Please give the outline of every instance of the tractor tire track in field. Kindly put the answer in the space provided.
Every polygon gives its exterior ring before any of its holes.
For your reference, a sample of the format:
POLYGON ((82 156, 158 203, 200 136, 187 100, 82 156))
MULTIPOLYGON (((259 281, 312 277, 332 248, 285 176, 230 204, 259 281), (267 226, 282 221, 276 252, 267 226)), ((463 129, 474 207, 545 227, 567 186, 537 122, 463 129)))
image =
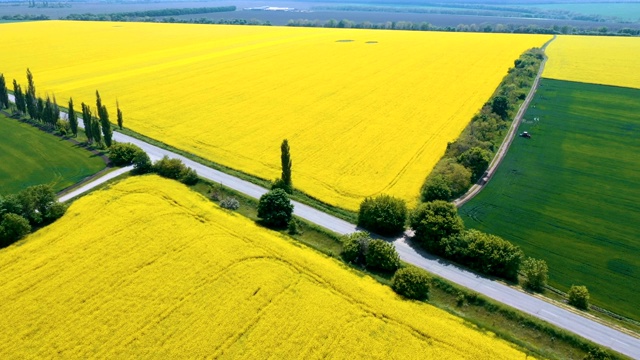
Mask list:
MULTIPOLYGON (((447 280, 469 289, 561 328, 570 331, 591 341, 635 359, 640 359, 640 339, 631 335, 607 326, 586 317, 576 311, 571 311, 487 277, 474 273, 433 255, 429 254, 414 246, 411 242, 412 231, 408 230, 403 237, 388 240, 392 241, 402 260, 428 271, 447 280)), ((148 154, 152 161, 158 160, 165 156, 179 159, 187 166, 195 169, 200 177, 215 182, 257 199, 269 191, 257 185, 203 165, 185 157, 124 134, 114 131, 113 136, 115 141, 132 143, 141 148, 148 154)), ((295 215, 336 233, 343 235, 362 230, 355 225, 299 202, 293 201, 295 215)), ((106 181, 101 178, 94 182, 87 184, 66 197, 63 202, 81 194, 106 181)), ((537 80, 519 112, 521 118, 537 87, 537 80)), ((120 169, 104 177, 114 177, 130 170, 132 167, 120 169)), ((514 134, 520 120, 514 120, 511 130, 514 134)), ((500 152, 503 158, 509 146, 504 147, 506 138, 500 152)), ((492 165, 494 169, 500 163, 494 158, 492 165)), ((540 78, 544 66, 542 64, 536 80, 540 78)))
MULTIPOLYGON (((487 169, 482 178, 475 184, 463 195, 452 202, 459 208, 472 199, 485 187, 495 173, 505 156, 514 138, 518 128, 522 121, 522 119, 535 95, 537 89, 548 57, 545 55, 535 79, 530 90, 515 116, 510 128, 506 136, 487 169)), ((556 34, 554 37, 542 46, 543 52, 549 44, 556 39, 556 34)))

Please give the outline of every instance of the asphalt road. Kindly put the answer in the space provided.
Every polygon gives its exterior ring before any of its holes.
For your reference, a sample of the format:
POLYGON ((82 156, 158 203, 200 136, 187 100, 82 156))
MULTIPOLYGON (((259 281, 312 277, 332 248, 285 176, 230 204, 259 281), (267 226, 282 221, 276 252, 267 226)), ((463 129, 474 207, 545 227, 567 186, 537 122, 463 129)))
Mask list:
MULTIPOLYGON (((407 232, 403 237, 392 240, 402 260, 415 265, 441 277, 548 322, 579 335, 596 343, 614 350, 635 359, 640 359, 640 339, 606 326, 573 312, 557 306, 501 283, 468 271, 432 255, 415 249, 411 244, 410 237, 411 233, 407 232)), ((269 190, 203 165, 172 152, 115 131, 113 137, 115 141, 132 143, 143 149, 153 161, 160 159, 164 156, 180 159, 188 166, 196 170, 199 176, 218 183, 257 199, 269 190)), ((357 227, 345 221, 303 204, 294 201, 294 214, 309 221, 339 234, 347 234, 357 231, 357 227)), ((85 185, 69 195, 77 196, 82 188, 85 191, 99 184, 100 179, 85 185)))

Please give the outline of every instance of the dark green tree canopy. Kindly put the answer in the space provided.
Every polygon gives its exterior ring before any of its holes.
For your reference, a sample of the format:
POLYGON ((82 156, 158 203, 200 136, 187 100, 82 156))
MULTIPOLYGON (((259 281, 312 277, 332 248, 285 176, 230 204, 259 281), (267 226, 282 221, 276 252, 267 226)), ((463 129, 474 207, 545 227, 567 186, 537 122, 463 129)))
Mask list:
POLYGON ((404 231, 407 215, 407 210, 405 202, 401 199, 396 198, 385 194, 372 198, 367 198, 361 203, 358 215, 358 225, 381 235, 393 235, 404 231))
POLYGON ((399 268, 400 264, 400 258, 393 244, 379 239, 369 241, 368 250, 366 254, 366 267, 386 272, 393 272, 399 268))
POLYGON ((292 217, 294 207, 285 191, 281 189, 273 189, 260 197, 258 207, 258 217, 262 219, 263 224, 271 228, 280 229, 286 228, 292 217))
POLYGON ((459 233, 464 229, 464 225, 457 212, 457 208, 453 204, 440 200, 421 204, 411 213, 410 220, 410 224, 415 233, 414 239, 430 251, 440 254, 442 253, 442 249, 439 243, 442 239, 459 233))
POLYGON ((478 147, 474 147, 461 154, 458 158, 458 162, 462 165, 472 170, 472 181, 476 181, 481 178, 484 173, 488 167, 491 161, 491 153, 484 149, 478 147))
POLYGON ((429 275, 424 271, 414 266, 410 266, 398 270, 392 278, 392 289, 400 295, 410 299, 423 300, 428 298, 431 279, 429 275))

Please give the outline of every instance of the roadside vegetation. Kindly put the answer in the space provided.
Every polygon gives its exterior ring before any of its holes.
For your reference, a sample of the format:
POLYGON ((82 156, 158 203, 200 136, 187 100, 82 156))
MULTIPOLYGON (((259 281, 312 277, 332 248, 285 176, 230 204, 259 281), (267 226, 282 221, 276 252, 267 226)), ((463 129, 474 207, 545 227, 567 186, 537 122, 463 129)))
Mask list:
POLYGON ((447 200, 452 200, 466 193, 473 183, 481 181, 486 170, 507 133, 519 106, 526 97, 536 77, 544 57, 544 52, 540 49, 535 48, 527 51, 518 58, 493 95, 473 118, 469 124, 455 141, 448 144, 444 155, 436 165, 427 178, 421 192, 422 201, 447 200))

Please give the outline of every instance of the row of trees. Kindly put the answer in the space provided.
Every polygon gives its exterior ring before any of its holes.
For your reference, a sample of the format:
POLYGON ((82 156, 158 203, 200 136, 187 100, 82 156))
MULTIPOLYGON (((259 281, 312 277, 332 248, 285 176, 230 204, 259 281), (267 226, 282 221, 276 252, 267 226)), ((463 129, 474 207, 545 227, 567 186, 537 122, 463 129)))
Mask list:
POLYGON ((232 12, 236 10, 236 6, 222 6, 218 7, 181 8, 170 8, 154 10, 128 12, 124 12, 105 14, 94 14, 90 13, 80 14, 71 14, 63 19, 70 20, 101 21, 136 21, 142 18, 173 16, 214 13, 221 12, 232 12))
POLYGON ((516 104, 526 98, 527 93, 532 85, 544 56, 541 49, 531 49, 524 53, 519 59, 515 60, 514 65, 509 71, 492 97, 474 117, 457 140, 448 144, 446 151, 427 178, 421 192, 422 201, 451 200, 462 195, 470 188, 472 184, 481 180, 493 157, 508 130, 514 114, 516 104))
MULTIPOLYGON (((27 68, 27 87, 24 91, 14 78, 13 83, 13 91, 15 99, 15 106, 19 116, 26 114, 37 124, 42 125, 51 130, 56 129, 65 135, 69 132, 76 138, 78 133, 78 117, 72 97, 69 99, 67 121, 59 119, 61 112, 55 97, 51 98, 47 95, 45 99, 36 95, 35 83, 31 71, 27 68)), ((113 133, 107 108, 102 102, 99 92, 96 89, 96 109, 97 119, 93 114, 90 106, 84 103, 81 104, 83 125, 88 144, 93 144, 98 147, 110 147, 113 143, 113 133)), ((4 76, 0 73, 0 108, 9 108, 8 90, 4 76)), ((117 101, 117 123, 121 130, 123 126, 123 114, 117 101)))
POLYGON ((500 33, 545 34, 557 34, 625 36, 636 36, 640 34, 640 29, 624 28, 617 30, 611 30, 605 26, 585 26, 581 27, 564 25, 551 25, 546 27, 532 24, 527 25, 523 24, 493 24, 489 23, 475 24, 460 24, 456 26, 435 26, 427 22, 395 21, 390 21, 374 23, 369 21, 357 22, 346 19, 338 20, 334 19, 326 20, 293 19, 288 21, 287 26, 300 27, 350 28, 399 30, 426 31, 467 32, 500 33))
POLYGON ((50 185, 38 185, 29 187, 17 194, 12 194, 4 196, 0 196, 0 247, 5 247, 20 239, 29 233, 34 229, 51 223, 62 216, 66 210, 66 206, 58 202, 55 194, 50 185))

